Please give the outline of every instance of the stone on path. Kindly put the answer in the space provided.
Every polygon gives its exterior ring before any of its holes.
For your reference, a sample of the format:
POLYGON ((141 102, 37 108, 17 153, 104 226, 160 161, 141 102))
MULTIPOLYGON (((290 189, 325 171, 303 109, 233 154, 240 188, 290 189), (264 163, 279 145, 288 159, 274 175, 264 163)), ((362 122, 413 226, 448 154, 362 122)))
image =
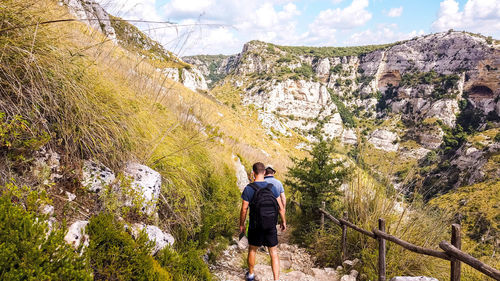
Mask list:
POLYGON ((392 281, 437 281, 439 280, 431 277, 420 276, 416 277, 404 276, 396 276, 389 280, 392 281))

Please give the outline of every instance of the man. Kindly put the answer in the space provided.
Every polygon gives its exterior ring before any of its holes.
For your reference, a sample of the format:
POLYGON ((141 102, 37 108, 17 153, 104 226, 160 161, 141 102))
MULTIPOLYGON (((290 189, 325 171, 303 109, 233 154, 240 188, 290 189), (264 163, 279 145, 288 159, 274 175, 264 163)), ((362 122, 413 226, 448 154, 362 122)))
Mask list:
MULTIPOLYGON (((248 238, 249 244, 248 261, 249 269, 246 275, 246 280, 251 281, 255 280, 254 270, 256 253, 257 249, 262 246, 267 246, 271 260, 271 264, 273 272, 274 280, 279 280, 280 263, 277 249, 278 241, 276 225, 275 221, 273 226, 268 228, 261 227, 256 221, 255 210, 251 210, 250 221, 248 232, 248 238)), ((246 186, 242 194, 242 205, 240 215, 240 233, 244 233, 245 229, 245 222, 248 208, 252 202, 252 208, 256 208, 255 201, 252 201, 254 195, 257 197, 267 192, 272 192, 271 200, 278 204, 278 211, 281 218, 281 230, 286 232, 286 225, 285 210, 282 204, 281 200, 279 200, 280 194, 278 189, 264 180, 265 171, 265 167, 263 163, 257 162, 252 167, 254 178, 254 182, 246 186), (262 189, 270 189, 271 190, 264 190, 262 189)))
POLYGON ((274 176, 276 172, 272 165, 268 164, 267 166, 266 164, 266 172, 264 177, 266 182, 270 183, 277 187, 280 193, 280 199, 281 199, 284 210, 286 210, 286 198, 284 190, 283 185, 280 181, 275 178, 274 176))

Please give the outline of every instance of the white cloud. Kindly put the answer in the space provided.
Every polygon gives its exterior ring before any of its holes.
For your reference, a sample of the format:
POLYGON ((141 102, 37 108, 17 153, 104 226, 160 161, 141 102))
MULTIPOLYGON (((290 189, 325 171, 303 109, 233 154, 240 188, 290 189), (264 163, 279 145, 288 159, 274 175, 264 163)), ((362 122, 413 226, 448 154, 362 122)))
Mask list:
POLYGON ((329 9, 321 11, 314 21, 311 26, 313 28, 318 28, 321 30, 351 29, 363 25, 372 18, 372 14, 366 9, 369 4, 369 0, 353 0, 351 4, 343 9, 338 8, 334 9, 329 9))
POLYGON ((464 29, 469 31, 492 35, 498 37, 500 34, 500 1, 496 0, 468 0, 462 10, 461 10, 458 2, 454 0, 445 0, 440 3, 440 8, 437 19, 432 23, 432 28, 437 31, 444 31, 450 29, 464 29))
POLYGON ((374 30, 370 29, 365 30, 357 33, 352 34, 344 43, 346 45, 358 45, 379 44, 383 44, 390 43, 398 41, 410 39, 416 36, 424 35, 424 30, 414 30, 408 33, 398 31, 398 26, 395 24, 379 24, 374 30))
POLYGON ((403 7, 401 6, 397 8, 391 8, 387 14, 390 17, 399 17, 401 16, 403 11, 403 7))
POLYGON ((127 19, 140 20, 145 20, 160 21, 164 19, 158 14, 156 7, 156 0, 95 0, 100 4, 111 14, 117 16, 127 19))

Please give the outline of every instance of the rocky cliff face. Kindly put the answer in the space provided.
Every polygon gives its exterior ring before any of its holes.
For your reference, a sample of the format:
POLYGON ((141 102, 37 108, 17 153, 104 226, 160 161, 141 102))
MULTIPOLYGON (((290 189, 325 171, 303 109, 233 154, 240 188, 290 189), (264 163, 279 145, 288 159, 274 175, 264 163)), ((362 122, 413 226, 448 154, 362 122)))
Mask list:
POLYGON ((93 0, 62 0, 61 3, 67 7, 71 14, 84 22, 96 31, 100 32, 116 44, 120 45, 129 51, 136 53, 155 62, 155 65, 164 65, 164 67, 159 67, 158 71, 163 72, 173 80, 182 84, 193 91, 201 90, 205 92, 208 88, 204 75, 196 68, 186 63, 171 52, 167 50, 159 43, 153 40, 133 25, 122 19, 108 14, 98 3, 93 0))
MULTIPOLYGON (((247 43, 240 54, 227 57, 198 56, 188 58, 189 62, 201 68, 204 75, 226 76, 218 84, 229 83, 242 91, 242 105, 253 105, 259 109, 259 118, 273 136, 288 135, 292 130, 314 141, 313 129, 319 124, 325 137, 337 138, 345 145, 355 145, 360 141, 370 144, 373 149, 397 153, 403 157, 421 161, 431 151, 436 150, 442 161, 464 158, 464 147, 469 141, 462 141, 455 147, 450 148, 446 140, 455 129, 461 128, 469 134, 499 127, 500 113, 500 49, 498 41, 491 41, 481 36, 462 32, 449 32, 428 35, 391 45, 343 48, 284 47, 257 41, 247 43), (449 150, 457 151, 452 157, 449 150)), ((461 171, 460 159, 450 161, 464 178, 453 185, 460 185, 481 180, 476 173, 461 171)), ((499 153, 492 146, 498 142, 485 144, 482 162, 488 162, 488 158, 499 153)), ((450 174, 438 173, 443 177, 450 174)), ((494 169, 499 170, 498 164, 494 169)))

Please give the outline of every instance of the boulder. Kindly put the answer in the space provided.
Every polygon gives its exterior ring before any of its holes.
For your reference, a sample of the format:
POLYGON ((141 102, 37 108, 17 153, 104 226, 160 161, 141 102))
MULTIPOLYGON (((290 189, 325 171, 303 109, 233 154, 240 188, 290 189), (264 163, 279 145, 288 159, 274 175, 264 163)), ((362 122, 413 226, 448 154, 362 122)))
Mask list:
POLYGON ((44 214, 45 215, 52 216, 54 213, 54 206, 46 204, 45 204, 41 206, 40 207, 40 213, 44 214))
POLYGON ((342 143, 347 144, 357 144, 357 137, 355 131, 352 129, 345 129, 342 134, 342 143))
POLYGON ((399 146, 400 145, 396 142, 398 141, 398 137, 396 133, 386 130, 382 129, 378 129, 373 132, 368 140, 368 142, 372 143, 375 147, 375 148, 380 149, 386 151, 397 151, 399 146))
POLYGON ((389 280, 392 281, 439 281, 438 279, 430 277, 418 276, 418 277, 400 276, 396 276, 389 280))
POLYGON ((233 160, 236 173, 237 183, 239 189, 241 193, 244 189, 249 183, 248 175, 247 174, 245 168, 241 162, 240 158, 236 155, 232 155, 233 160))
POLYGON ((156 243, 151 254, 155 254, 167 246, 173 245, 175 241, 174 237, 168 233, 164 233, 160 228, 156 227, 158 226, 150 225, 139 224, 135 223, 132 228, 135 238, 143 229, 148 236, 149 241, 156 243))
POLYGON ((68 8, 71 13, 77 18, 96 30, 100 31, 114 42, 116 42, 116 33, 114 29, 111 24, 110 18, 108 13, 94 0, 83 1, 79 0, 61 0, 68 8))
POLYGON ((192 68, 189 70, 183 67, 182 72, 182 82, 184 86, 194 91, 199 90, 208 90, 208 87, 204 77, 202 73, 196 68, 192 68))
POLYGON ((82 180, 81 182, 82 186, 86 187, 89 191, 97 193, 101 192, 105 187, 112 184, 115 180, 115 176, 113 172, 107 167, 99 163, 89 160, 85 160, 83 165, 82 172, 82 180))
POLYGON ((35 154, 32 170, 34 176, 39 177, 44 179, 43 184, 47 185, 61 178, 62 178, 62 174, 60 162, 60 155, 56 152, 51 149, 47 150, 43 148, 38 151, 35 154))
MULTIPOLYGON (((139 163, 130 162, 125 165, 124 174, 132 179, 131 186, 134 190, 138 194, 142 197, 143 201, 142 211, 149 215, 153 213, 156 207, 160 193, 161 189, 161 176, 159 173, 148 167, 139 163)), ((125 205, 131 206, 133 204, 132 199, 128 198, 125 205)))
POLYGON ((88 221, 75 221, 68 229, 68 231, 64 238, 65 241, 69 244, 77 248, 81 245, 83 245, 83 247, 87 247, 89 244, 89 236, 85 233, 85 229, 88 224, 88 221))

